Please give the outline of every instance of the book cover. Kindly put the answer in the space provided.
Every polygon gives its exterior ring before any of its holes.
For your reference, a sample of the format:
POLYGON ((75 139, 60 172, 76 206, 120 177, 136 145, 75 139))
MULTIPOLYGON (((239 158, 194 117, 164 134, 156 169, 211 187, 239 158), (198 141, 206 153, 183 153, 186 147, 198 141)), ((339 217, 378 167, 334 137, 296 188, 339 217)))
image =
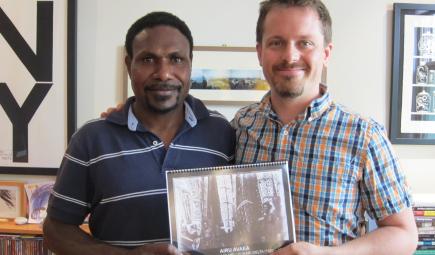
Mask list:
POLYGON ((295 241, 294 218, 289 184, 288 165, 287 161, 218 167, 167 171, 168 206, 170 221, 170 229, 171 243, 183 252, 190 252, 194 254, 220 255, 253 254, 267 254, 280 247, 295 241))

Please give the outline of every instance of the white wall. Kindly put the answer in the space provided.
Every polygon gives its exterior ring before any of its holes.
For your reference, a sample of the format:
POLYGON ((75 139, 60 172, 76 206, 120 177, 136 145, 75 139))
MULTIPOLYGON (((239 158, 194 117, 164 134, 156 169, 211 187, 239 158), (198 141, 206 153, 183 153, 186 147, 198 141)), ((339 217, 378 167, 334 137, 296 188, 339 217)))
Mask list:
MULTIPOLYGON (((122 48, 126 31, 132 22, 149 11, 163 10, 172 12, 182 18, 191 27, 195 45, 208 45, 255 46, 255 26, 260 0, 239 1, 221 0, 186 0, 180 1, 168 0, 78 0, 78 125, 97 116, 108 107, 122 101, 125 93, 125 74, 123 70, 122 48)), ((329 88, 335 100, 366 116, 371 116, 378 121, 388 127, 391 78, 392 18, 393 0, 370 0, 360 1, 324 0, 331 13, 333 21, 333 37, 334 47, 327 76, 329 88)), ((435 146, 395 145, 397 151, 412 187, 415 193, 427 193, 435 195, 435 146)), ((226 105, 213 105, 230 115, 242 105, 224 104, 226 105)), ((433 0, 405 0, 410 3, 433 3, 433 0)))
MULTIPOLYGON (((126 31, 132 22, 149 11, 161 10, 170 11, 184 19, 192 30, 195 45, 212 45, 255 46, 255 26, 260 0, 241 1, 219 0, 186 0, 182 1, 142 0, 79 0, 78 54, 78 89, 79 103, 78 122, 82 123, 87 120, 98 116, 100 112, 122 100, 124 90, 123 85, 125 76, 122 72, 122 47, 126 31)), ((333 19, 333 41, 335 46, 333 50, 331 63, 328 69, 328 83, 333 96, 337 101, 362 114, 373 118, 388 127, 391 74, 392 18, 393 0, 373 0, 357 1, 325 0, 333 19)), ((394 145, 398 153, 411 185, 415 193, 435 193, 435 146, 394 145)), ((242 105, 214 105, 213 106, 230 115, 242 105)), ((433 3, 433 0, 408 0, 405 2, 426 3, 433 3)))

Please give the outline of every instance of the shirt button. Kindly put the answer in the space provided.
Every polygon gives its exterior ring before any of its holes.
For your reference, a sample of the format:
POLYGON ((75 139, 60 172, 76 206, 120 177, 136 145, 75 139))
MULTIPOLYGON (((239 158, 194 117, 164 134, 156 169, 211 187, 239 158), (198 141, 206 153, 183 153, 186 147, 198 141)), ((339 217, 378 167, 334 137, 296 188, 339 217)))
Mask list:
POLYGON ((158 142, 157 141, 153 141, 153 145, 156 146, 158 145, 158 142))

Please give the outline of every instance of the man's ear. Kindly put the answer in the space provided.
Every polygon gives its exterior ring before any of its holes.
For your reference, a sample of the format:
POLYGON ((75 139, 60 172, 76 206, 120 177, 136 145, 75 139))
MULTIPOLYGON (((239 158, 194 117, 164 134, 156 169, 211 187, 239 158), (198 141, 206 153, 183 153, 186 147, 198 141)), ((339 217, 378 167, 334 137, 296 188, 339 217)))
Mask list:
POLYGON ((257 57, 259 61, 260 66, 262 66, 262 45, 261 43, 257 43, 256 45, 257 57))
POLYGON ((130 57, 127 55, 126 55, 124 60, 127 70, 128 73, 131 78, 131 62, 132 62, 130 57))
POLYGON ((329 60, 331 56, 332 48, 333 50, 333 45, 332 43, 328 43, 324 48, 324 62, 323 66, 326 67, 327 67, 329 60))

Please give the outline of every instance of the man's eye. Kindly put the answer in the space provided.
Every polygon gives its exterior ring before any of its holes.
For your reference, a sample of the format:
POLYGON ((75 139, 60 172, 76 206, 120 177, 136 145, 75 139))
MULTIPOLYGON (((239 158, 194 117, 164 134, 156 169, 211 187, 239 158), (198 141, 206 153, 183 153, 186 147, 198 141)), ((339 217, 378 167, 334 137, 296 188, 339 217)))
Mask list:
POLYGON ((175 63, 180 63, 184 60, 180 57, 175 56, 171 58, 171 61, 175 63))
POLYGON ((151 57, 143 57, 142 60, 143 63, 151 63, 155 60, 151 57))
POLYGON ((274 41, 271 41, 269 44, 270 46, 275 47, 279 47, 283 45, 283 42, 278 40, 274 41))
POLYGON ((308 48, 313 46, 314 44, 310 41, 301 41, 300 44, 303 48, 308 48))

